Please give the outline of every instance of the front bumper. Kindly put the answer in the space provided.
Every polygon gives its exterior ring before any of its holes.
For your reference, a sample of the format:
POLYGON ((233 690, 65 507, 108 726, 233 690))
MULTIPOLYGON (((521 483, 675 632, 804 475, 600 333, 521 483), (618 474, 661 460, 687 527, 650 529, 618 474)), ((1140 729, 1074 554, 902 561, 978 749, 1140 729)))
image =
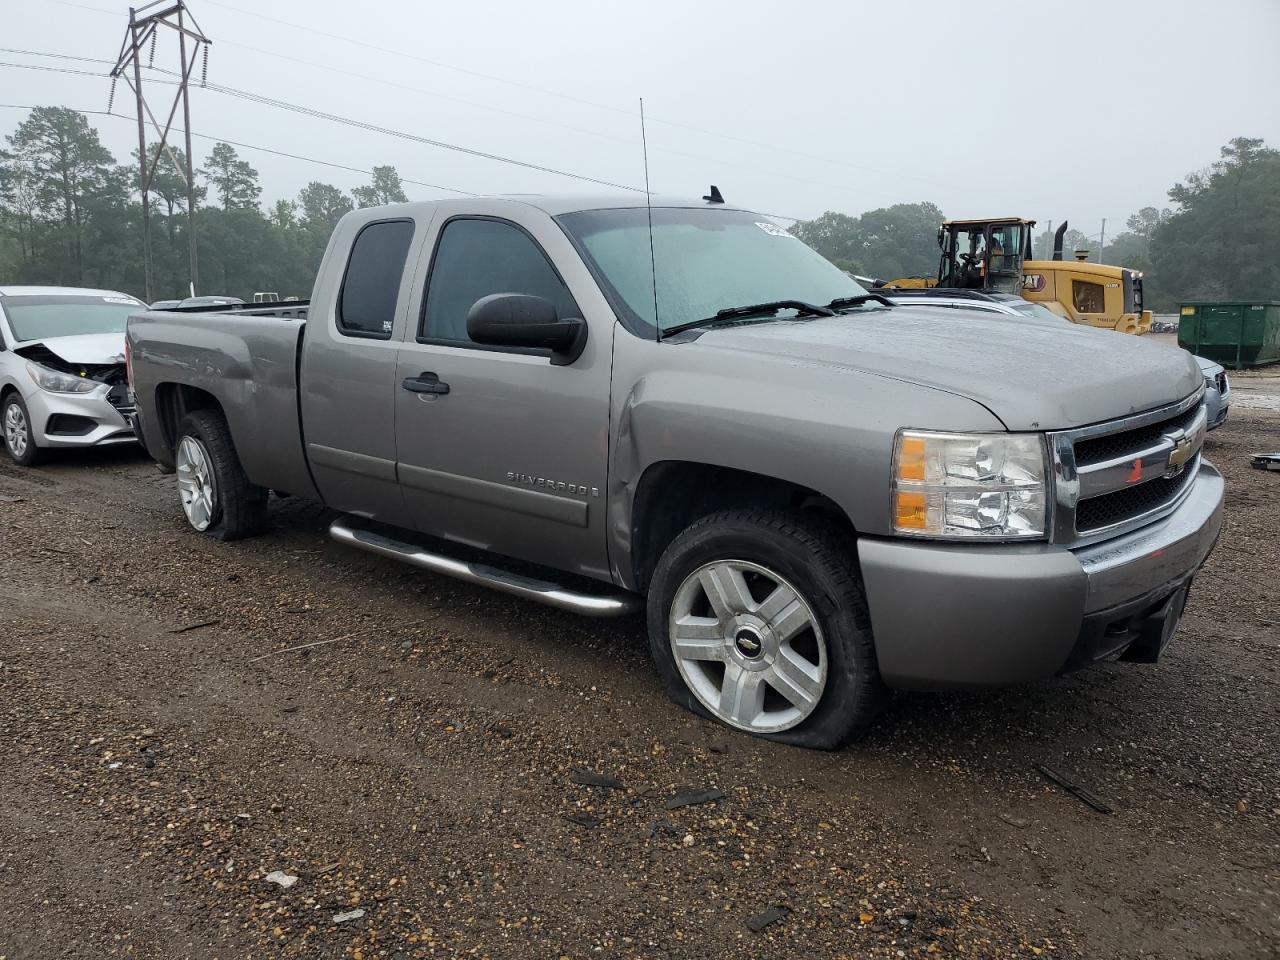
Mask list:
MULTIPOLYGON (((1052 544, 1016 545, 943 545, 873 537, 860 537, 858 548, 881 675, 889 686, 930 689, 1014 684, 1056 675, 1133 645, 1141 647, 1151 635, 1149 618, 1178 618, 1190 581, 1210 553, 1221 529, 1224 488, 1222 476, 1203 460, 1190 493, 1171 515, 1120 537, 1075 550, 1052 544)), ((1160 649, 1172 632, 1161 619, 1160 649)))
POLYGON ((132 409, 128 405, 118 410, 106 397, 106 390, 101 388, 89 394, 58 394, 38 389, 23 395, 37 448, 83 448, 135 442, 131 417, 132 409))

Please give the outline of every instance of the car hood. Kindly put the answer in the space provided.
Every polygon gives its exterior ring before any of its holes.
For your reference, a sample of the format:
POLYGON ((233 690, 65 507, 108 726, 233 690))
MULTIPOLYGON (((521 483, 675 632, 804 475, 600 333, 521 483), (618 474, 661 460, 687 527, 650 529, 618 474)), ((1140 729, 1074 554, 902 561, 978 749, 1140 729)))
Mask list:
POLYGON ((124 363, 125 333, 96 334, 58 337, 23 342, 14 349, 20 356, 24 351, 41 345, 61 359, 70 364, 95 365, 106 365, 124 363))
POLYGON ((1220 373, 1224 372, 1225 368, 1220 364, 1207 358, 1197 355, 1193 356, 1204 376, 1211 379, 1220 373))
POLYGON ((972 311, 910 306, 887 309, 863 309, 835 317, 762 323, 707 330, 696 345, 717 350, 770 354, 782 363, 820 364, 910 382, 969 398, 985 406, 1011 430, 1051 430, 1071 428, 1118 418, 1180 400, 1200 388, 1204 377, 1190 354, 1132 336, 1075 325, 1029 322, 1027 318, 972 311))

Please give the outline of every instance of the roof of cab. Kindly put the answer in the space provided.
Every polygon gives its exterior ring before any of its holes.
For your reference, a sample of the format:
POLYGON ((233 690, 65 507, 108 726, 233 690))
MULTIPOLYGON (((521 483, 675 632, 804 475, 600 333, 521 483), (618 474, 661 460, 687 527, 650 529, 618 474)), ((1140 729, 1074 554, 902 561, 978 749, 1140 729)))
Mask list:
POLYGON ((128 298, 134 300, 139 299, 129 294, 117 291, 100 289, 50 286, 22 286, 0 285, 0 296, 90 296, 128 298))

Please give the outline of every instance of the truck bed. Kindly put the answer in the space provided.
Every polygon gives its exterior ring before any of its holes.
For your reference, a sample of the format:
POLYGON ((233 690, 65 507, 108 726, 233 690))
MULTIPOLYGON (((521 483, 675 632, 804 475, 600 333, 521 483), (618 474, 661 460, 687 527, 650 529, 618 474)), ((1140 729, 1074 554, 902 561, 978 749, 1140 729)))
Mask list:
POLYGON ((196 310, 150 311, 130 317, 127 336, 143 442, 155 460, 172 464, 173 437, 182 418, 190 410, 215 400, 226 416, 244 472, 254 484, 318 499, 305 457, 299 410, 299 357, 305 330, 305 302, 256 307, 203 308, 196 310))

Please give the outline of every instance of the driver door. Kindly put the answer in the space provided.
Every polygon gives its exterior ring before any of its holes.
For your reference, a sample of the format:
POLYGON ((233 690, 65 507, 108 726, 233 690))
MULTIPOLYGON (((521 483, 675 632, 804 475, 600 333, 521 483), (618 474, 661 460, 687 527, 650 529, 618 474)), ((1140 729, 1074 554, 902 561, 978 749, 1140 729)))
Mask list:
POLYGON ((427 243, 433 251, 425 289, 418 292, 410 330, 399 350, 395 389, 398 478, 417 530, 479 548, 589 576, 608 577, 605 516, 613 316, 583 314, 578 302, 605 304, 580 259, 561 232, 545 214, 504 204, 500 216, 442 216, 427 243), (588 338, 583 354, 569 366, 552 365, 548 351, 475 344, 468 336, 465 317, 476 300, 494 293, 531 294, 552 301, 561 317, 580 316, 588 322, 588 338))

